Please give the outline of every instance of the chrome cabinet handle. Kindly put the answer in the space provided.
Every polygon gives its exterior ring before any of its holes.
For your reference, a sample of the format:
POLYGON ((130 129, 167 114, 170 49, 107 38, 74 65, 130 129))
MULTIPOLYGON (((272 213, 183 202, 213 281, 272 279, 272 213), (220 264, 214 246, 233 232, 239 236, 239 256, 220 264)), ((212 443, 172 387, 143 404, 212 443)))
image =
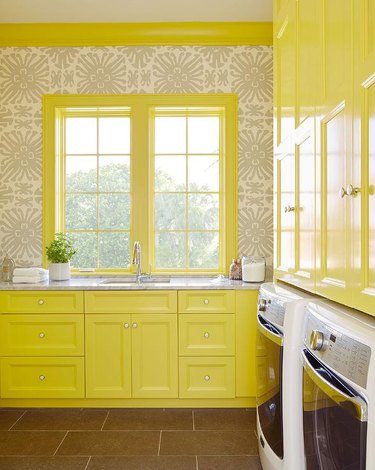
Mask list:
POLYGON ((348 195, 347 190, 343 187, 342 186, 339 192, 339 194, 342 199, 346 196, 348 195))
POLYGON ((40 338, 44 338, 45 337, 45 333, 44 332, 40 332, 39 335, 40 338))
POLYGON ((210 376, 209 375, 205 375, 204 378, 205 381, 209 381, 210 380, 210 376))
POLYGON ((38 302, 39 305, 43 305, 44 304, 44 300, 43 299, 39 299, 38 302))
POLYGON ((354 197, 360 192, 360 188, 358 187, 353 187, 353 185, 349 184, 351 185, 348 185, 346 190, 347 194, 348 195, 354 197))
POLYGON ((127 322, 125 323, 124 323, 123 327, 124 325, 124 328, 128 329, 130 326, 131 325, 127 322))
POLYGON ((206 338, 209 338, 210 334, 209 336, 209 332, 205 332, 203 336, 206 338))
POLYGON ((139 325, 135 322, 133 322, 132 326, 133 328, 137 328, 138 326, 139 325))
POLYGON ((46 377, 44 375, 40 375, 39 378, 39 380, 44 381, 46 377))
POLYGON ((208 305, 209 304, 209 300, 208 299, 204 299, 204 304, 208 305))

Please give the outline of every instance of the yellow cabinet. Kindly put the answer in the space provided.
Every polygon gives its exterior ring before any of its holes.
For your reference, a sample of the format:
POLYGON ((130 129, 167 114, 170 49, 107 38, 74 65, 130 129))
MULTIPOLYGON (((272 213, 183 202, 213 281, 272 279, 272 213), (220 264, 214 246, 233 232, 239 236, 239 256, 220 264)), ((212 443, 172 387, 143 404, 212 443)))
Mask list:
POLYGON ((83 313, 83 292, 73 292, 59 290, 61 291, 4 291, 0 292, 0 313, 23 313, 28 314, 51 313, 83 313))
POLYGON ((1 398, 84 398, 84 358, 80 357, 61 358, 55 357, 3 357, 1 360, 1 398))
POLYGON ((180 357, 180 365, 179 396, 182 398, 235 398, 235 361, 234 357, 180 357))
POLYGON ((179 313, 235 313, 235 292, 227 290, 194 290, 192 291, 179 291, 178 298, 178 309, 179 313))
POLYGON ((209 314, 183 314, 179 316, 179 352, 180 356, 230 356, 235 354, 235 316, 228 314, 213 316, 209 314))
POLYGON ((30 315, 20 315, 10 314, 8 315, 0 315, 0 355, 5 356, 80 356, 84 355, 84 320, 83 315, 60 314, 42 315, 28 314, 30 315))
POLYGON ((86 396, 92 398, 174 398, 178 396, 178 365, 177 342, 177 315, 163 314, 102 314, 100 315, 86 315, 86 396))
POLYGON ((177 291, 168 291, 160 290, 158 291, 110 291, 94 291, 85 293, 85 312, 88 313, 119 313, 177 313, 177 291))

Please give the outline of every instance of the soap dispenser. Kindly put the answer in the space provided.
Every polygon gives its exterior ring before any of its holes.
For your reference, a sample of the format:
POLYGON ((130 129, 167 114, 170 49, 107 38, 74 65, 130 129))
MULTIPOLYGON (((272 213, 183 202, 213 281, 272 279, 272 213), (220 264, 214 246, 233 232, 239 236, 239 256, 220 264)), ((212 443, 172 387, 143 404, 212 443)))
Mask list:
POLYGON ((15 267, 15 264, 13 259, 11 258, 6 254, 3 260, 2 265, 2 281, 5 282, 11 282, 13 277, 13 271, 15 267))

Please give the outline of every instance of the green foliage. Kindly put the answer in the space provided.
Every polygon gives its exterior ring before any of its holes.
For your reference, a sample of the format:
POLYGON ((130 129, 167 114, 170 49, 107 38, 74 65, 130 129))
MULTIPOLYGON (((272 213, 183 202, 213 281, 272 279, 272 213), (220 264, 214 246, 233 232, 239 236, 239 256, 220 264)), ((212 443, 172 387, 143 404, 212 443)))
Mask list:
POLYGON ((53 263, 65 263, 69 262, 76 252, 76 251, 70 238, 62 232, 55 233, 55 240, 52 241, 50 245, 46 247, 46 252, 48 260, 53 263))

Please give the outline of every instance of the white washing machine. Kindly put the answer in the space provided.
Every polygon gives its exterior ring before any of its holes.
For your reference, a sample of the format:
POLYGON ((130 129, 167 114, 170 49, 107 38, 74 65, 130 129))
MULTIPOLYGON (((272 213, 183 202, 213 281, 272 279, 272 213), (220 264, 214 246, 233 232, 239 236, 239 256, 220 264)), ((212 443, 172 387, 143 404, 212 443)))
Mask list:
POLYGON ((306 470, 375 470, 375 318, 328 301, 313 301, 306 306, 305 344, 302 352, 303 366, 303 420, 306 466, 306 470))
POLYGON ((300 357, 300 353, 303 343, 304 319, 304 309, 307 303, 313 296, 293 288, 285 287, 278 284, 266 283, 261 286, 258 299, 257 326, 257 427, 260 459, 264 470, 303 470, 304 460, 303 430, 302 419, 302 373, 300 357))

